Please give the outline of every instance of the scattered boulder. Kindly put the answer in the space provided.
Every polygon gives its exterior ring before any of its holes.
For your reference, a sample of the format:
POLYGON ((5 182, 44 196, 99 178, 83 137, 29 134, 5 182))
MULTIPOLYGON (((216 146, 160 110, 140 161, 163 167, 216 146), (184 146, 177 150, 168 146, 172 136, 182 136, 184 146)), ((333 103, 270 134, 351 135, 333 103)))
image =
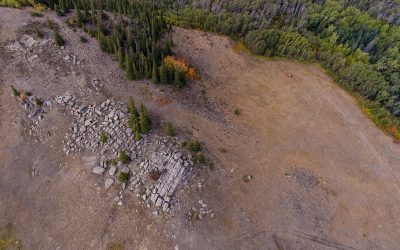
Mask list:
POLYGON ((113 185, 114 181, 113 179, 109 178, 107 178, 105 182, 105 188, 108 189, 113 185))
POLYGON ((101 167, 97 166, 91 171, 94 173, 99 175, 103 175, 105 171, 105 169, 101 167))

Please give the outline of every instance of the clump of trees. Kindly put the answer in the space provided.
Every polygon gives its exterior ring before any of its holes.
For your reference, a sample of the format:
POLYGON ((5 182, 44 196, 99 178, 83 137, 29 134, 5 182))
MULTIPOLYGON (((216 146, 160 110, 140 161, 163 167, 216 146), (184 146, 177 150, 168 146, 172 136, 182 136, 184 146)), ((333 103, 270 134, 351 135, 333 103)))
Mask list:
POLYGON ((309 40, 301 35, 297 32, 287 32, 279 30, 273 29, 267 30, 260 30, 252 31, 247 34, 245 38, 245 45, 249 48, 255 53, 260 55, 264 55, 269 57, 274 56, 293 58, 298 59, 303 61, 307 61, 314 60, 315 56, 315 51, 312 45, 309 40))
POLYGON ((141 140, 141 135, 149 132, 151 128, 151 120, 147 110, 143 104, 140 104, 139 109, 138 111, 136 108, 135 103, 133 97, 130 97, 130 99, 128 105, 128 111, 130 116, 129 119, 129 124, 128 124, 132 131, 136 141, 141 140))

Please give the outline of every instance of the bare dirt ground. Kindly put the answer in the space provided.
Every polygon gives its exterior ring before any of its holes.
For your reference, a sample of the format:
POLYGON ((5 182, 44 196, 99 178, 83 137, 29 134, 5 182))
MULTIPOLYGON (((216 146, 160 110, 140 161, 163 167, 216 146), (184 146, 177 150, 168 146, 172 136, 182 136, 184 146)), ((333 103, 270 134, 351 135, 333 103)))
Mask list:
POLYGON ((54 45, 48 45, 34 62, 19 61, 3 47, 30 31, 33 21, 44 23, 46 19, 29 17, 28 10, 0 9, 0 228, 10 223, 16 228, 16 235, 25 249, 106 249, 112 242, 120 244, 127 249, 172 249, 177 246, 181 249, 396 249, 400 243, 399 235, 400 211, 400 146, 374 126, 360 111, 353 98, 338 87, 315 65, 305 65, 288 61, 266 61, 232 51, 232 42, 227 38, 203 32, 174 28, 175 53, 185 57, 200 70, 202 78, 180 92, 145 82, 128 82, 110 55, 102 54, 93 38, 86 45, 79 42, 81 31, 75 32, 65 26, 63 22, 50 13, 45 13, 61 27, 61 33, 67 41, 65 50, 78 56, 82 62, 80 66, 64 64, 59 55, 61 50, 54 45), (63 154, 62 140, 72 121, 71 117, 54 108, 38 126, 46 134, 42 141, 26 133, 26 116, 15 98, 11 96, 10 84, 44 97, 62 94, 67 90, 90 103, 108 98, 126 102, 131 95, 148 106, 158 132, 165 121, 173 121, 179 133, 202 140, 208 156, 214 163, 213 169, 204 169, 190 179, 190 187, 183 189, 177 194, 181 202, 180 209, 171 214, 156 215, 140 204, 134 195, 126 200, 124 206, 118 206, 112 202, 119 190, 107 191, 92 173, 88 162, 93 156, 89 153, 79 156, 63 154), (193 206, 198 207, 200 198, 215 212, 215 217, 198 220, 187 219, 186 213, 193 206), (89 83, 92 78, 98 78, 104 85, 100 92, 94 91, 89 83), (170 98, 172 103, 165 105, 159 104, 162 97, 170 98), (250 175, 254 178, 244 182, 243 176, 250 175), (33 168, 38 172, 34 178, 31 173, 33 168), (240 110, 240 115, 233 114, 235 109, 240 110), (205 186, 199 189, 198 182, 205 186))

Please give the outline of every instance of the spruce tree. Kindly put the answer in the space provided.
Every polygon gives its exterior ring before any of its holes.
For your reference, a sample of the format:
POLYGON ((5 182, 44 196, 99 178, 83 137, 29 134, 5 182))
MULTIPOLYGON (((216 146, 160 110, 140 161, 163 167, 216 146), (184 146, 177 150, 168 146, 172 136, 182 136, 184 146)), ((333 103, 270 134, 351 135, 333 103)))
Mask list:
POLYGON ((126 77, 130 80, 134 80, 135 75, 134 77, 133 69, 132 60, 128 53, 126 53, 125 56, 125 67, 126 77))
POLYGON ((174 82, 175 86, 179 87, 177 88, 182 88, 184 84, 181 78, 181 71, 179 69, 175 69, 174 76, 174 82))
POLYGON ((75 19, 78 27, 82 27, 82 17, 80 11, 80 10, 75 2, 74 6, 75 4, 75 19))
POLYGON ((165 67, 165 66, 166 65, 162 64, 159 69, 160 77, 160 83, 163 84, 167 84, 168 82, 167 73, 165 67))
POLYGON ((132 96, 131 96, 129 100, 128 107, 128 111, 131 115, 132 114, 137 112, 136 109, 134 100, 132 96))
POLYGON ((150 130, 151 123, 150 118, 148 114, 147 110, 143 104, 140 105, 139 114, 139 119, 140 131, 143 133, 148 133, 150 130))
POLYGON ((152 74, 152 79, 153 83, 158 83, 159 80, 158 79, 157 66, 154 60, 153 59, 152 74))
POLYGON ((118 58, 119 66, 122 68, 124 68, 124 54, 123 49, 119 42, 119 38, 118 41, 118 55, 117 60, 118 58))

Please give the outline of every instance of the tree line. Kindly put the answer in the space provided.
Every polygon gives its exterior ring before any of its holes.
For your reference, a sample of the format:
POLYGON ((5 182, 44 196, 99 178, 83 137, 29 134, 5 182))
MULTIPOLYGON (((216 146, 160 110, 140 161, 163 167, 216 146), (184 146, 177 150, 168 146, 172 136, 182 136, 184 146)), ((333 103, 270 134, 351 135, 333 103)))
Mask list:
POLYGON ((185 2, 171 0, 169 4, 170 8, 166 15, 167 22, 179 26, 202 29, 229 35, 236 39, 242 39, 247 47, 255 53, 260 55, 285 57, 308 61, 317 61, 343 86, 365 99, 379 105, 370 105, 378 113, 388 113, 399 118, 387 123, 391 126, 400 127, 400 56, 400 27, 370 15, 371 10, 367 7, 361 8, 356 3, 361 1, 352 0, 339 2, 331 0, 320 1, 294 0, 227 1, 219 0, 189 0, 185 2))

